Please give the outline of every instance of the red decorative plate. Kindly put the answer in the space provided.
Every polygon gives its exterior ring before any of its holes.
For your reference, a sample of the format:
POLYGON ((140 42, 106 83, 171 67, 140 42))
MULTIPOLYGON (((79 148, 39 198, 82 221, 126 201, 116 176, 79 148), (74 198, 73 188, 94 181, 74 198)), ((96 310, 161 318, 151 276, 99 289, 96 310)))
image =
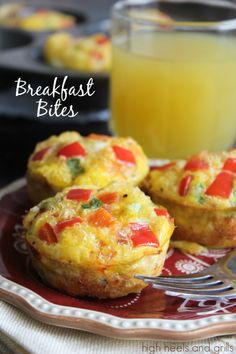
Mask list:
MULTIPOLYGON (((236 300, 222 301, 198 301, 168 296, 162 291, 148 287, 140 293, 113 300, 99 300, 88 298, 73 298, 60 293, 44 285, 32 270, 23 238, 21 232, 21 216, 30 206, 26 191, 24 179, 17 181, 5 188, 0 193, 0 298, 20 308, 33 317, 43 322, 55 325, 80 329, 107 336, 122 338, 148 338, 180 340, 189 340, 219 335, 236 333, 236 300)), ((170 249, 168 253, 162 274, 187 274, 199 271, 213 263, 225 254, 228 250, 212 250, 198 257, 170 249)))

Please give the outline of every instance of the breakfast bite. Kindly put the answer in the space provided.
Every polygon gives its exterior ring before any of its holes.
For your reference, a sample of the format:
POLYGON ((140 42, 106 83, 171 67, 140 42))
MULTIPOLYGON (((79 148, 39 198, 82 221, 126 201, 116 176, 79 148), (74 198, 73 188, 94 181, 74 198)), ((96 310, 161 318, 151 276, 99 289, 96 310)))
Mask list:
POLYGON ((27 178, 28 193, 32 201, 36 203, 51 196, 67 187, 74 185, 91 185, 99 187, 103 187, 114 181, 126 181, 134 185, 138 185, 148 172, 148 161, 140 146, 134 140, 130 138, 111 137, 104 135, 91 134, 86 137, 82 137, 78 132, 66 132, 57 136, 53 136, 46 140, 37 144, 35 149, 28 161, 27 178))
POLYGON ((19 28, 26 30, 33 31, 43 31, 65 29, 73 27, 76 23, 76 19, 75 16, 69 15, 55 10, 44 8, 35 9, 28 6, 22 3, 15 3, 9 4, 5 3, 7 4, 0 5, 0 25, 19 28))
POLYGON ((151 276, 158 276, 161 272, 174 224, 166 209, 156 205, 137 187, 123 183, 113 183, 103 189, 96 189, 90 186, 73 186, 33 207, 24 218, 25 237, 30 253, 32 264, 43 281, 55 288, 72 296, 89 296, 101 298, 114 298, 141 291, 146 285, 143 281, 136 279, 135 275, 145 274, 151 276))
POLYGON ((54 30, 63 29, 73 27, 76 23, 76 19, 75 17, 70 15, 64 14, 58 11, 47 9, 40 9, 27 16, 23 17, 19 20, 19 27, 25 30, 37 31, 54 30))
POLYGON ((173 238, 179 240, 183 240, 200 243, 205 246, 212 247, 236 247, 236 149, 215 153, 204 152, 192 157, 187 161, 172 161, 164 165, 153 167, 143 184, 143 188, 151 197, 153 201, 164 205, 175 219, 176 227, 173 238))
POLYGON ((75 36, 66 32, 51 34, 47 39, 44 46, 44 55, 45 59, 49 65, 59 68, 63 68, 75 70, 90 71, 98 72, 110 70, 111 64, 111 44, 110 40, 106 35, 99 33, 82 37, 75 36))
POLYGON ((50 9, 43 8, 37 9, 32 8, 22 3, 15 3, 11 4, 4 4, 0 6, 0 24, 6 26, 19 28, 30 31, 46 31, 64 29, 73 27, 76 23, 76 19, 74 16, 62 13, 62 12, 50 9))

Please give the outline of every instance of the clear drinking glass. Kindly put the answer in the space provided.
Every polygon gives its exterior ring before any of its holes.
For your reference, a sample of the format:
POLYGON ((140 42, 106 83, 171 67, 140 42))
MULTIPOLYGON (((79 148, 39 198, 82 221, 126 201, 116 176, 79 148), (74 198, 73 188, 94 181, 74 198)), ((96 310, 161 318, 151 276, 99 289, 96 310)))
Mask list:
POLYGON ((205 149, 215 151, 228 148, 233 145, 236 135, 236 5, 225 1, 167 1, 137 1, 121 1, 115 4, 113 8, 112 44, 113 52, 111 94, 111 107, 112 111, 111 128, 117 135, 134 137, 143 147, 149 157, 172 158, 184 158, 205 149))

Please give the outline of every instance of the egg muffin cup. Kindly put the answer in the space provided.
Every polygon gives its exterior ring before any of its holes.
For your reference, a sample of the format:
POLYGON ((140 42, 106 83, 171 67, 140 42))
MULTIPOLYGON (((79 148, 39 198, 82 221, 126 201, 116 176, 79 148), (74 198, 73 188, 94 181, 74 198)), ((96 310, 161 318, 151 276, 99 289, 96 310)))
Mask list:
POLYGON ((48 37, 44 45, 44 56, 48 64, 54 67, 61 68, 71 69, 73 70, 98 72, 109 71, 111 66, 111 46, 110 39, 102 33, 98 33, 83 37, 76 37, 66 31, 52 34, 48 37))
POLYGON ((40 277, 45 283, 63 292, 73 296, 88 296, 100 298, 114 298, 124 296, 130 293, 137 293, 147 286, 142 280, 135 278, 136 275, 158 276, 161 272, 168 247, 170 238, 174 228, 173 220, 165 209, 156 205, 137 187, 121 183, 114 183, 102 189, 88 189, 88 186, 82 188, 72 187, 32 208, 24 218, 25 237, 33 266, 40 277))
POLYGON ((191 157, 188 161, 173 161, 161 167, 153 168, 143 183, 142 188, 151 197, 154 202, 159 203, 166 207, 175 220, 176 228, 172 239, 194 242, 201 244, 205 246, 215 248, 236 247, 236 150, 218 153, 213 153, 203 152, 196 156, 191 157))
POLYGON ((91 134, 86 137, 82 137, 78 132, 66 132, 57 136, 53 136, 37 145, 34 152, 29 158, 26 176, 29 196, 33 203, 37 203, 44 199, 52 196, 61 191, 65 188, 74 185, 81 185, 85 184, 99 187, 103 187, 112 182, 121 180, 125 181, 128 180, 131 184, 136 185, 148 174, 148 161, 140 146, 132 138, 125 138, 111 137, 103 135, 91 134))

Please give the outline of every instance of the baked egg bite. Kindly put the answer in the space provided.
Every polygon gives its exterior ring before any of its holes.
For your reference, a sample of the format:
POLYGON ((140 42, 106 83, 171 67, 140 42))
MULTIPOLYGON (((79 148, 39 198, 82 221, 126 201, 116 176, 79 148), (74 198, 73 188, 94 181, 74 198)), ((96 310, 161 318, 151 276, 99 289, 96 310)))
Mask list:
POLYGON ((5 3, 0 5, 0 24, 6 26, 20 28, 24 30, 33 31, 46 31, 67 29, 72 27, 76 25, 76 17, 74 16, 50 9, 44 8, 34 9, 34 8, 23 3, 9 3, 5 3))
POLYGON ((25 30, 35 31, 39 31, 56 30, 74 27, 76 23, 76 17, 62 13, 61 12, 48 9, 39 9, 23 17, 19 16, 18 25, 17 27, 19 27, 25 30))
POLYGON ((103 187, 114 181, 124 180, 136 186, 148 173, 148 161, 140 146, 134 140, 130 138, 111 137, 103 135, 91 134, 86 137, 82 137, 78 132, 65 132, 58 136, 53 136, 37 145, 34 152, 29 158, 27 172, 27 182, 29 195, 32 201, 36 203, 51 196, 69 186, 74 185, 93 185, 99 187, 103 187))
POLYGON ((145 192, 150 195, 153 201, 164 205, 175 219, 176 227, 173 238, 179 240, 184 240, 201 244, 205 246, 218 248, 225 247, 236 247, 236 149, 231 150, 215 153, 204 152, 192 157, 187 161, 173 161, 161 166, 153 167, 149 174, 143 183, 142 187, 145 192))
POLYGON ((174 228, 173 220, 164 208, 156 205, 137 187, 123 183, 113 183, 101 189, 95 189, 89 185, 82 187, 73 186, 33 207, 24 218, 25 237, 30 253, 33 266, 43 281, 54 288, 73 296, 88 296, 102 298, 114 298, 141 291, 147 284, 134 277, 138 275, 158 276, 161 272, 171 235, 174 228))
POLYGON ((62 32, 58 33, 54 33, 48 37, 44 45, 44 56, 48 64, 54 67, 70 69, 75 70, 99 72, 102 71, 109 71, 111 67, 111 43, 109 38, 104 33, 98 33, 81 37, 75 36, 67 32, 62 32))

